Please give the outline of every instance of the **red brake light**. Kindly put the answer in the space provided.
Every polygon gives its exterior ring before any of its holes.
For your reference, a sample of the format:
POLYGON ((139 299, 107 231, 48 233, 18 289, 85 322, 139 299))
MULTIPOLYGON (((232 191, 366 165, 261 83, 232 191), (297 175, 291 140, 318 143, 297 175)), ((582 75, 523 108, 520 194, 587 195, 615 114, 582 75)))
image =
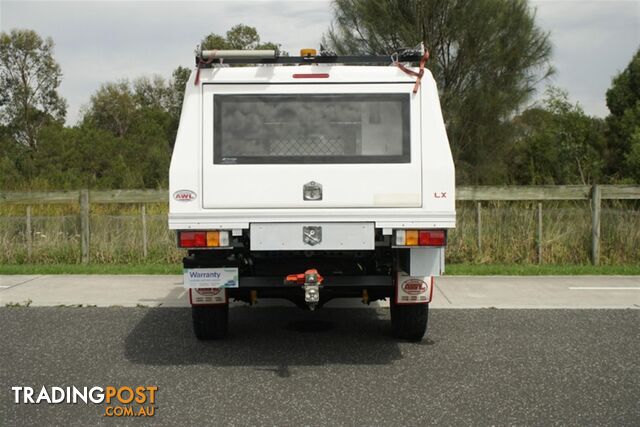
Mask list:
POLYGON ((444 230, 420 230, 419 233, 419 246, 446 246, 446 235, 444 230))
POLYGON ((193 247, 195 242, 195 232, 180 232, 179 235, 179 246, 182 247, 193 247))
POLYGON ((206 247, 206 232, 202 232, 198 231, 194 232, 190 231, 183 231, 179 233, 179 246, 187 248, 198 247, 206 247))
POLYGON ((195 246, 198 247, 206 247, 206 232, 196 232, 194 242, 195 240, 195 246))

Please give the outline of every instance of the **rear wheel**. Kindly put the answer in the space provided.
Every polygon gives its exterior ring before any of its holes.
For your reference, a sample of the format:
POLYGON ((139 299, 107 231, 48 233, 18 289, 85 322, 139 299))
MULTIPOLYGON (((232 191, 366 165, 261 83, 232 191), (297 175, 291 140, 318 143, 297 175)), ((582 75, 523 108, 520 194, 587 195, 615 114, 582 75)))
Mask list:
POLYGON ((192 306, 192 316, 194 333, 199 340, 203 340, 220 339, 226 337, 228 326, 228 314, 229 308, 227 303, 222 305, 210 306, 192 306))
POLYGON ((392 330, 395 337, 412 341, 420 341, 427 331, 428 315, 428 304, 422 304, 400 305, 396 304, 392 296, 390 304, 390 309, 392 330))

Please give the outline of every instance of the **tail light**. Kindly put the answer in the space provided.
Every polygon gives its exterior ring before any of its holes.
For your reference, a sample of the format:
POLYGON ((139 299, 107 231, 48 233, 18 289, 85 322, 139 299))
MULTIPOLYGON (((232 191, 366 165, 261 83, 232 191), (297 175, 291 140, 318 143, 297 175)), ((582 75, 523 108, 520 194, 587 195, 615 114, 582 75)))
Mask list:
POLYGON ((435 247, 446 246, 446 230, 395 230, 394 246, 430 246, 435 247))
POLYGON ((178 246, 182 248, 197 248, 220 247, 228 247, 230 244, 229 235, 229 231, 225 230, 217 230, 213 231, 178 231, 178 246))

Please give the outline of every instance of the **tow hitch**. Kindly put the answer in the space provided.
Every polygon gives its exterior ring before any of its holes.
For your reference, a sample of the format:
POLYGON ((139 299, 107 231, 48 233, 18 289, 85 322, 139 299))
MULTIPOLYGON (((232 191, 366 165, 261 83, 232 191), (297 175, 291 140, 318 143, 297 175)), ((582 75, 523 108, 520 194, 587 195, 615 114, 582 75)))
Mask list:
POLYGON ((304 272, 306 273, 288 275, 285 279, 285 285, 302 285, 305 293, 305 300, 310 310, 314 310, 316 306, 319 302, 320 296, 319 294, 321 285, 324 279, 318 272, 316 269, 310 269, 304 272))

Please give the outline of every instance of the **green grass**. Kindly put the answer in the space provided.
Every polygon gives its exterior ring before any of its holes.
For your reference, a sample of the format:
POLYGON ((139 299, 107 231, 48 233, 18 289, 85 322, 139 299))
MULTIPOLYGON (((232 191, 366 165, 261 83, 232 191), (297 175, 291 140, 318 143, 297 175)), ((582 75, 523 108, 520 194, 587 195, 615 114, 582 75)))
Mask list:
POLYGON ((90 264, 86 265, 80 264, 10 264, 0 265, 0 274, 10 275, 21 274, 31 275, 50 274, 146 274, 182 274, 182 264, 175 264, 90 264))
POLYGON ((602 265, 598 266, 588 265, 552 265, 512 264, 450 264, 446 266, 446 275, 550 275, 640 275, 640 264, 630 265, 602 265))
MULTIPOLYGON (((481 251, 477 239, 477 205, 471 202, 456 202, 457 226, 448 233, 447 263, 463 265, 467 268, 493 268, 502 273, 500 265, 521 266, 528 269, 537 264, 538 257, 537 248, 538 202, 497 202, 482 204, 481 251)), ((179 265, 186 251, 176 248, 176 233, 168 228, 166 204, 146 204, 147 255, 143 254, 143 232, 140 206, 136 204, 92 204, 90 220, 91 242, 89 250, 92 263, 110 266, 111 271, 126 273, 155 271, 166 272, 173 265, 179 265)), ((32 210, 30 240, 27 234, 25 206, 0 204, 0 264, 72 265, 80 262, 80 224, 77 204, 63 205, 33 205, 32 210), (31 242, 31 257, 27 246, 31 242)), ((591 215, 589 201, 545 201, 543 208, 541 246, 543 263, 561 266, 579 266, 589 264, 591 251, 591 215)), ((640 265, 640 201, 625 200, 618 201, 604 200, 601 214, 601 265, 640 265)), ((557 267, 545 267, 553 270, 550 274, 557 274, 557 267)), ((595 275, 599 271, 587 270, 595 275)))
MULTIPOLYGON (((640 275, 640 264, 630 265, 604 265, 600 266, 584 265, 538 265, 524 264, 520 265, 514 264, 450 264, 446 267, 447 275, 640 275)), ((175 264, 91 264, 87 265, 77 264, 9 264, 0 265, 0 274, 12 275, 17 274, 25 274, 29 275, 36 274, 182 274, 182 264, 175 264)))

